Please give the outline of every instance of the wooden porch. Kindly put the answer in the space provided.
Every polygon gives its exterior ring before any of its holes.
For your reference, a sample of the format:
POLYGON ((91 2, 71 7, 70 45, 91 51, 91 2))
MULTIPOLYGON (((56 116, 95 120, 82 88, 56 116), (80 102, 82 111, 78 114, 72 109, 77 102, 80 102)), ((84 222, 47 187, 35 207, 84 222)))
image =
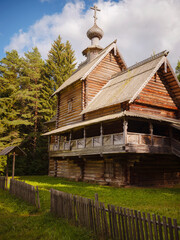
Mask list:
POLYGON ((130 118, 132 119, 118 119, 113 121, 103 122, 95 124, 85 127, 82 126, 81 128, 63 132, 58 135, 52 135, 49 144, 49 149, 50 157, 90 156, 91 155, 107 155, 123 153, 137 153, 160 154, 173 154, 180 157, 180 137, 179 130, 174 130, 170 125, 157 122, 153 121, 144 121, 130 118))
POLYGON ((109 154, 123 153, 127 152, 132 153, 143 153, 166 154, 171 154, 175 151, 178 151, 178 147, 180 146, 180 142, 176 140, 171 141, 169 137, 138 133, 127 132, 126 138, 123 133, 111 134, 86 138, 79 139, 66 141, 59 141, 56 143, 50 144, 49 148, 51 157, 70 156, 77 156, 94 155, 98 154, 102 155, 109 154), (173 149, 172 146, 172 142, 173 144, 173 149))

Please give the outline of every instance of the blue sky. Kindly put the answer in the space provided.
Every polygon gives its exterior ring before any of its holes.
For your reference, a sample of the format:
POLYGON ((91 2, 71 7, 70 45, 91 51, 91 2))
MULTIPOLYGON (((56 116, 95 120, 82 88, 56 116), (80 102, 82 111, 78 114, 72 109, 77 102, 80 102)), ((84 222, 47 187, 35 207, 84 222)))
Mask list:
POLYGON ((5 55, 4 51, 4 47, 10 43, 10 41, 11 37, 21 29, 24 31, 28 30, 29 26, 33 25, 37 20, 42 18, 45 15, 51 15, 57 12, 61 12, 63 7, 68 2, 65 0, 53 0, 49 1, 31 0, 0 0, 1 11, 0 18, 0 41, 1 45, 0 52, 0 58, 4 57, 5 55))
MULTIPOLYGON (((24 31, 28 31, 28 28, 45 15, 52 15, 55 13, 61 13, 61 12, 63 8, 66 3, 71 2, 68 0, 0 0, 0 6, 1 10, 0 17, 0 41, 1 45, 0 52, 0 59, 5 56, 4 47, 10 43, 10 41, 11 37, 21 29, 24 31)), ((86 0, 85 3, 85 7, 84 11, 92 5, 95 1, 91 0, 86 0)), ((76 1, 71 1, 74 2, 76 1)))
POLYGON ((81 53, 83 49, 90 45, 90 41, 86 38, 86 33, 93 23, 93 12, 89 8, 95 4, 102 10, 98 15, 98 25, 104 30, 104 36, 100 43, 104 47, 117 38, 118 47, 128 65, 133 64, 148 57, 154 53, 157 53, 166 49, 170 50, 169 59, 174 69, 180 56, 180 14, 180 0, 151 0, 147 1, 143 0, 61 0, 0 0, 1 13, 0 14, 0 59, 5 56, 5 51, 10 51, 15 48, 22 56, 24 51, 31 50, 33 46, 37 46, 43 58, 46 59, 48 51, 49 51, 53 42, 60 34, 64 42, 69 40, 76 54, 78 63, 84 60, 81 53))

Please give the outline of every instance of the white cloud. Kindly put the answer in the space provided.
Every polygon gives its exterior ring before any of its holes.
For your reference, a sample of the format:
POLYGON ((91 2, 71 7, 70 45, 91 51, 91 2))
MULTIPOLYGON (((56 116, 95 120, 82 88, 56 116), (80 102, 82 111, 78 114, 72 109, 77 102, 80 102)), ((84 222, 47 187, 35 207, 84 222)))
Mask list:
MULTIPOLYGON (((147 1, 141 0, 125 0, 117 2, 100 0, 96 3, 101 10, 98 14, 98 25, 104 30, 104 36, 100 43, 104 47, 115 39, 117 39, 118 47, 128 65, 131 65, 150 56, 154 52, 159 52, 166 49, 170 50, 169 59, 173 67, 175 67, 178 59, 180 59, 180 15, 180 0, 151 0, 147 1)), ((71 42, 72 46, 75 51, 78 62, 82 61, 83 59, 81 51, 91 44, 86 35, 87 30, 93 25, 93 14, 92 10, 83 11, 85 7, 85 3, 81 1, 74 1, 66 4, 62 12, 49 16, 45 16, 30 27, 28 31, 24 32, 21 30, 13 36, 10 43, 5 49, 6 50, 16 49, 22 54, 26 49, 31 50, 32 46, 37 46, 43 57, 46 58, 53 42, 57 37, 60 34, 64 43, 67 39, 71 42)))

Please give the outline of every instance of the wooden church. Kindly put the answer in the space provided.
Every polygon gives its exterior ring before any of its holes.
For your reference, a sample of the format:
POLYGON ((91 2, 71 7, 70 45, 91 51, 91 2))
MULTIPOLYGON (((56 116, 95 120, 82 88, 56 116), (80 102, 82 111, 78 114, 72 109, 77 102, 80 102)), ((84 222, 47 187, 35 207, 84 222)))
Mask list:
POLYGON ((58 101, 56 123, 56 128, 45 134, 49 136, 49 176, 62 177, 79 181, 93 182, 117 186, 136 185, 162 185, 180 183, 180 84, 167 58, 168 52, 166 51, 161 52, 130 67, 127 66, 116 45, 116 40, 103 49, 99 44, 99 40, 103 37, 103 31, 96 24, 96 15, 97 7, 94 5, 94 26, 87 31, 87 36, 91 41, 91 45, 82 52, 86 59, 71 76, 53 93, 57 95, 58 101))

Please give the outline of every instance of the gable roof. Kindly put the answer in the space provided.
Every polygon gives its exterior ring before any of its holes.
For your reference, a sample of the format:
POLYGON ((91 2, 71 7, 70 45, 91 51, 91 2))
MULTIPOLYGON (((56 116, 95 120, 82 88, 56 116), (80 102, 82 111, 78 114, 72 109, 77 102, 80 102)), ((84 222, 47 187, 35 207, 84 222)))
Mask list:
POLYGON ((0 152, 0 155, 7 155, 13 152, 14 152, 19 155, 26 155, 26 153, 18 146, 10 146, 8 147, 7 147, 0 152))
POLYGON ((71 76, 71 77, 66 80, 52 95, 53 96, 68 86, 74 83, 79 80, 84 80, 92 71, 100 62, 113 48, 115 51, 115 55, 116 53, 118 54, 120 59, 121 59, 122 64, 126 70, 127 66, 118 50, 117 51, 116 41, 117 40, 115 40, 100 52, 97 57, 93 59, 89 62, 85 62, 79 66, 79 67, 71 76))
POLYGON ((166 61, 166 57, 168 53, 167 51, 164 51, 151 57, 132 66, 127 69, 127 70, 114 75, 114 77, 106 84, 89 104, 82 112, 82 114, 100 109, 109 106, 113 105, 127 101, 132 102, 136 99, 138 95, 148 82, 162 65, 166 61))

